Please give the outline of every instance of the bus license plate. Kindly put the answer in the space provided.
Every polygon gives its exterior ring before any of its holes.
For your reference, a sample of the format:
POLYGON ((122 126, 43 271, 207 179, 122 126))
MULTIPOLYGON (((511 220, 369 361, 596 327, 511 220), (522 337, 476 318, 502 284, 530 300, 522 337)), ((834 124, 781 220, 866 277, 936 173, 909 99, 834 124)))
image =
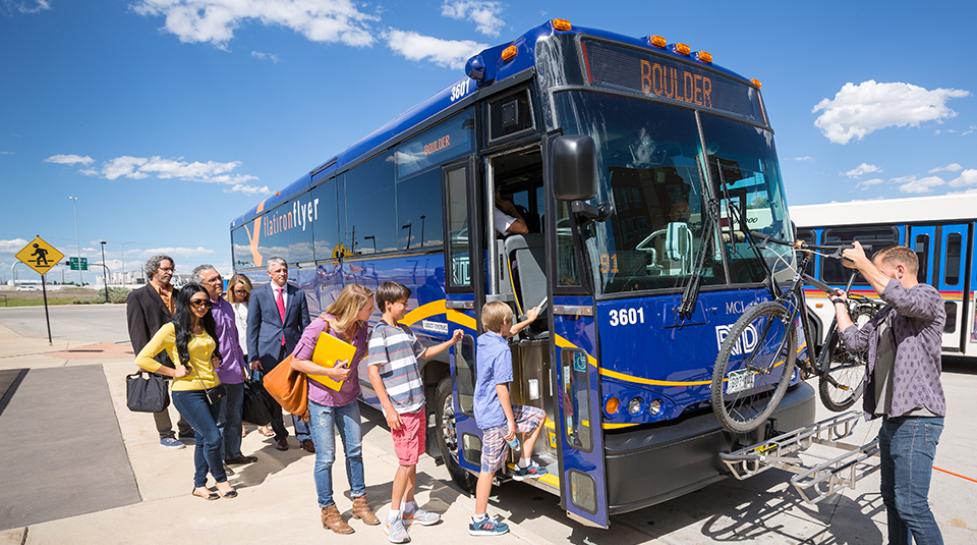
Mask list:
POLYGON ((753 389, 756 373, 749 369, 744 369, 742 370, 730 372, 727 376, 727 384, 726 393, 734 393, 746 390, 753 389))

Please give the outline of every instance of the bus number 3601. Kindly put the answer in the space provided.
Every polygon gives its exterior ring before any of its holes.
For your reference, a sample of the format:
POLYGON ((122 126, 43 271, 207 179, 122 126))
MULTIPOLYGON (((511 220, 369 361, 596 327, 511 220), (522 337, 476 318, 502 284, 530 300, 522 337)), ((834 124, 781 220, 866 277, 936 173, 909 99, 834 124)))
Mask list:
POLYGON ((644 310, 643 308, 624 308, 626 309, 615 310, 611 310, 609 314, 610 315, 609 326, 621 326, 641 324, 645 323, 644 310))

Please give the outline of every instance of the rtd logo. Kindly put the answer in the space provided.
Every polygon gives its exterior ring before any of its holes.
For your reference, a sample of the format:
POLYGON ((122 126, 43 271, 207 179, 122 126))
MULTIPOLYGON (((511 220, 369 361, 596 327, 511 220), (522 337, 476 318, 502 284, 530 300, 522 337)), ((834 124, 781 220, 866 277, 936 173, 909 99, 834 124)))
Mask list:
MULTIPOLYGON (((752 353, 755 349, 759 339, 759 335, 755 325, 750 323, 737 340, 731 351, 731 355, 739 355, 747 353, 752 353)), ((720 325, 715 327, 716 331, 717 349, 721 349, 723 342, 728 336, 733 326, 731 325, 720 325)))

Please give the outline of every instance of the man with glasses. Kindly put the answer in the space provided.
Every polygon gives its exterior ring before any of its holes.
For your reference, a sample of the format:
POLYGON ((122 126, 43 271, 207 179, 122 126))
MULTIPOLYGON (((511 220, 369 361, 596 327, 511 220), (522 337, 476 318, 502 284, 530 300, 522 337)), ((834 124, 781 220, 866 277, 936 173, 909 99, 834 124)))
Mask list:
POLYGON ((245 368, 244 354, 241 348, 234 310, 229 303, 222 298, 224 286, 222 277, 213 265, 206 264, 196 267, 193 271, 194 279, 204 287, 210 298, 211 314, 214 319, 221 364, 217 371, 220 382, 225 388, 226 395, 221 401, 221 406, 218 422, 223 438, 223 459, 227 465, 245 464, 257 461, 256 457, 243 455, 241 451, 241 432, 243 411, 245 368))
MULTIPOLYGON (((248 353, 252 370, 262 373, 268 373, 291 353, 301 337, 303 331, 310 323, 309 311, 304 291, 288 283, 288 266, 284 259, 275 256, 267 261, 267 271, 270 282, 253 290, 248 306, 248 353)), ((275 432, 275 448, 283 451, 288 449, 286 438, 288 434, 283 422, 281 407, 269 397, 269 404, 272 411, 272 427, 275 432)), ((308 425, 298 417, 292 416, 296 436, 302 448, 309 452, 315 452, 308 425)))
MULTIPOLYGON (((158 255, 150 258, 145 265, 144 271, 148 280, 147 284, 130 292, 127 297, 127 321, 131 344, 136 355, 145 346, 161 326, 171 321, 175 303, 175 293, 171 282, 175 269, 174 261, 170 256, 158 255)), ((162 447, 176 449, 184 448, 184 444, 175 437, 168 409, 153 414, 162 447)), ((192 428, 181 415, 178 422, 179 438, 193 438, 195 434, 192 428)), ((164 350, 155 359, 167 367, 174 367, 164 350)))

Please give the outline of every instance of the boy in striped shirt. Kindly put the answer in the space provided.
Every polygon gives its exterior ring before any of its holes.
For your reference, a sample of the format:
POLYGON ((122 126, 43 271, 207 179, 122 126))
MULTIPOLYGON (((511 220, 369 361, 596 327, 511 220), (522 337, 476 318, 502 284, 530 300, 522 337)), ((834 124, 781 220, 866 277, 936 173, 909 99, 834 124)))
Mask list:
POLYGON ((399 465, 393 481, 390 509, 384 526, 392 543, 407 543, 410 539, 406 528, 413 522, 423 525, 432 525, 440 521, 440 515, 419 509, 414 499, 417 463, 420 455, 425 451, 426 429, 424 385, 417 366, 418 359, 435 357, 462 339, 462 330, 456 330, 448 341, 426 348, 407 326, 398 323, 404 318, 411 291, 397 282, 383 282, 374 296, 383 317, 371 334, 367 359, 369 379, 381 404, 392 435, 399 465))

